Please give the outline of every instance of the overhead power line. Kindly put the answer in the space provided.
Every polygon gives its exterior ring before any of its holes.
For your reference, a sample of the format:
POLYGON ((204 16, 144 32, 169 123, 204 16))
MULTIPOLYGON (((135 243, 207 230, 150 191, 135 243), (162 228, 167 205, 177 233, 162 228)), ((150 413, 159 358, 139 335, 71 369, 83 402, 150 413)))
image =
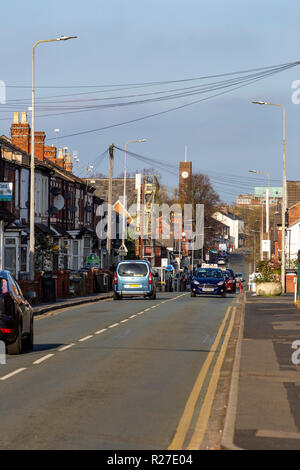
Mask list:
MULTIPOLYGON (((252 78, 243 83, 236 86, 233 86, 229 89, 227 89, 227 85, 220 87, 221 89, 225 88, 225 90, 188 103, 183 104, 169 109, 146 115, 140 117, 117 123, 105 126, 98 128, 81 131, 58 137, 60 139, 82 135, 98 132, 112 128, 117 127, 136 122, 150 118, 159 116, 177 110, 182 109, 201 102, 220 96, 243 87, 248 86, 253 83, 263 79, 270 75, 272 75, 275 73, 279 73, 279 69, 275 72, 270 71, 262 76, 252 78)), ((289 65, 289 67, 297 65, 299 63, 293 63, 293 65, 289 65)), ((48 138, 49 141, 55 138, 48 138)))

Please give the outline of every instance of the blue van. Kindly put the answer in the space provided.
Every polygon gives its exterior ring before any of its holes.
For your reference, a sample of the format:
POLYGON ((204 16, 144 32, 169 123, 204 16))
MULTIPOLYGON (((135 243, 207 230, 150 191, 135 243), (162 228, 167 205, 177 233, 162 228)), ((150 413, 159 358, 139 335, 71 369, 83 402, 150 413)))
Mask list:
POLYGON ((118 300, 125 296, 143 296, 152 299, 156 299, 156 290, 154 276, 151 271, 151 267, 149 262, 144 260, 126 260, 118 263, 114 276, 114 291, 113 296, 114 300, 118 300))

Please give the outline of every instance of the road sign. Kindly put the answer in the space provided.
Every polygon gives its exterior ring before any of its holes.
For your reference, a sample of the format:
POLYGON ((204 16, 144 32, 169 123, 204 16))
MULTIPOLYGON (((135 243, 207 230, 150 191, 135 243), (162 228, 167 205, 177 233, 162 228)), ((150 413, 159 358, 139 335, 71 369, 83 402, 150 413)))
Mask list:
POLYGON ((165 268, 166 271, 171 271, 175 268, 171 265, 167 265, 165 268))
POLYGON ((128 250, 124 244, 122 244, 118 250, 118 254, 121 256, 127 256, 128 250))
POLYGON ((161 258, 161 267, 166 267, 168 264, 168 258, 161 258))
POLYGON ((100 261, 98 256, 97 255, 93 253, 88 256, 86 260, 87 267, 94 268, 99 268, 100 261))
POLYGON ((0 182, 0 201, 12 201, 12 197, 13 183, 10 183, 0 182))

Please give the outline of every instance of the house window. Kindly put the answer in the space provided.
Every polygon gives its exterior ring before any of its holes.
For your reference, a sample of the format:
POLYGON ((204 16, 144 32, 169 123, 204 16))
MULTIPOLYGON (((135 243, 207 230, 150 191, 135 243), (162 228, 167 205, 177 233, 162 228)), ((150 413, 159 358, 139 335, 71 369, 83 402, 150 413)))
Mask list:
POLYGON ((83 255, 84 266, 86 264, 86 260, 87 258, 91 253, 91 239, 89 238, 84 238, 83 255))
POLYGON ((20 247, 20 271, 25 272, 27 271, 27 245, 25 245, 20 247))
POLYGON ((63 269, 67 270, 68 268, 68 257, 69 259, 68 252, 68 247, 69 249, 68 240, 66 239, 62 239, 62 243, 61 250, 60 255, 61 253, 60 260, 60 268, 63 269))
POLYGON ((77 271, 78 270, 79 262, 79 244, 78 240, 73 240, 73 262, 72 269, 77 271))

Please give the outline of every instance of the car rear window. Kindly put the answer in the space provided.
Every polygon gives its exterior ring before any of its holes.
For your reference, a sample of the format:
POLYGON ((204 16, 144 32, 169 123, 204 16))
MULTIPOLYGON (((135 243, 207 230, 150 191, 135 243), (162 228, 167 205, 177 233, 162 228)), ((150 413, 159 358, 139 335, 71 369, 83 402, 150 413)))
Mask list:
POLYGON ((201 268, 200 270, 199 268, 196 274, 196 277, 201 278, 222 278, 222 271, 217 269, 209 269, 201 268))
POLYGON ((138 277, 146 276, 148 273, 148 267, 146 264, 142 263, 121 263, 119 267, 118 272, 119 276, 138 277))

